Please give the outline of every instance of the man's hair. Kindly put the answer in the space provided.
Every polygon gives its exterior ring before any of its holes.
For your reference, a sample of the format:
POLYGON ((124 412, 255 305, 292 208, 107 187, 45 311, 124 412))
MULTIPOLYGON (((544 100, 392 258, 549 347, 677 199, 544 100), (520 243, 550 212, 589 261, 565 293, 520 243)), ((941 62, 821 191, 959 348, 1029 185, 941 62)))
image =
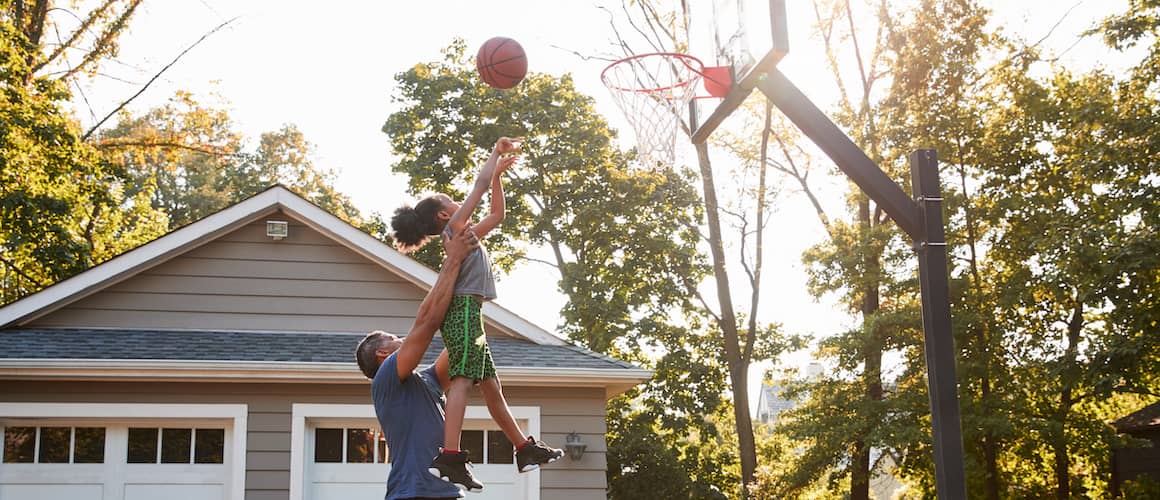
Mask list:
POLYGON ((404 205, 396 210, 390 222, 397 249, 405 253, 409 253, 423 246, 432 235, 437 235, 441 229, 437 221, 437 215, 443 206, 442 201, 433 194, 418 202, 414 207, 404 205))
POLYGON ((381 341, 385 336, 385 332, 376 330, 370 333, 363 338, 357 346, 355 354, 357 364, 364 375, 369 379, 373 380, 381 364, 377 357, 376 352, 381 345, 381 341))

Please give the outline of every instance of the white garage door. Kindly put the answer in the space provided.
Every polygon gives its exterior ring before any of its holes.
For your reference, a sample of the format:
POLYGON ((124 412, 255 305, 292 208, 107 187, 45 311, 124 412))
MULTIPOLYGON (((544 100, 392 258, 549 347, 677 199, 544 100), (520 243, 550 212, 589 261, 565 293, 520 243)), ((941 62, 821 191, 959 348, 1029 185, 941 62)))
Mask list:
MULTIPOLYGON (((339 499, 364 500, 379 500, 383 498, 389 467, 387 463, 389 451, 374 419, 352 419, 314 418, 306 420, 304 461, 306 482, 304 494, 305 500, 334 500, 339 499)), ((511 443, 491 420, 468 418, 464 424, 461 447, 470 451, 474 474, 485 486, 482 492, 469 494, 472 500, 523 500, 529 498, 530 478, 539 472, 519 474, 514 463, 511 443)), ((522 427, 527 428, 527 422, 519 421, 522 427)))
POLYGON ((0 500, 36 499, 41 500, 201 500, 230 499, 233 437, 232 420, 136 420, 131 422, 96 419, 0 419, 4 440, 4 449, 0 471, 0 500))

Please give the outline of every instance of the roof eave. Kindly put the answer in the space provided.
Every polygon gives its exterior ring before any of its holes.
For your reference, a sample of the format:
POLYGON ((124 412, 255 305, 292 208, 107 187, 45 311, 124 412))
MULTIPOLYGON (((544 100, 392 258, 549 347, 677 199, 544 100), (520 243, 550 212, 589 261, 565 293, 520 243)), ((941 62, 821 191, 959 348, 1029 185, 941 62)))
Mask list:
MULTIPOLYGON (((131 360, 77 359, 1 359, 0 364, 0 379, 15 380, 65 380, 149 382, 300 383, 348 384, 366 383, 366 379, 351 363, 260 361, 131 360)), ((607 398, 611 398, 651 378, 653 372, 642 369, 612 369, 535 367, 497 367, 498 374, 507 385, 547 387, 603 387, 607 398)))

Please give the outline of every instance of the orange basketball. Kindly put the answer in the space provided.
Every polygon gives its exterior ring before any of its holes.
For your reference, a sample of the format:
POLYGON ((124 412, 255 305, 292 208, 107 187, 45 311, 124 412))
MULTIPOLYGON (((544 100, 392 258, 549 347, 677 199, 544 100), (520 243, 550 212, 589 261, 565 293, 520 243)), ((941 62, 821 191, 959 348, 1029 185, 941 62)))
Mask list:
POLYGON ((527 62, 526 53, 519 43, 512 39, 504 37, 494 37, 483 43, 477 54, 477 70, 482 80, 489 85, 498 89, 510 89, 519 84, 525 76, 527 71, 527 62))

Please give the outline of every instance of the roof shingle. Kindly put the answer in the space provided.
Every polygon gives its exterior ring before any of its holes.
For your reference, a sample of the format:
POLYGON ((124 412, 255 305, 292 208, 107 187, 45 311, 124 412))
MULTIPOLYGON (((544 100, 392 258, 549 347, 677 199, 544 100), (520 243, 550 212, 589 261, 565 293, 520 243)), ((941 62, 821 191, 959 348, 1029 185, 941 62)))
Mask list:
MULTIPOLYGON (((133 329, 129 330, 63 328, 59 329, 16 329, 0 330, 0 359, 91 359, 124 360, 256 361, 354 363, 353 353, 363 334, 331 333, 228 331, 190 331, 133 329)), ((579 368, 615 370, 638 369, 634 365, 572 345, 557 346, 537 344, 529 341, 504 337, 487 337, 497 367, 579 368)), ((443 347, 440 336, 436 335, 424 356, 423 364, 431 364, 443 347)))

